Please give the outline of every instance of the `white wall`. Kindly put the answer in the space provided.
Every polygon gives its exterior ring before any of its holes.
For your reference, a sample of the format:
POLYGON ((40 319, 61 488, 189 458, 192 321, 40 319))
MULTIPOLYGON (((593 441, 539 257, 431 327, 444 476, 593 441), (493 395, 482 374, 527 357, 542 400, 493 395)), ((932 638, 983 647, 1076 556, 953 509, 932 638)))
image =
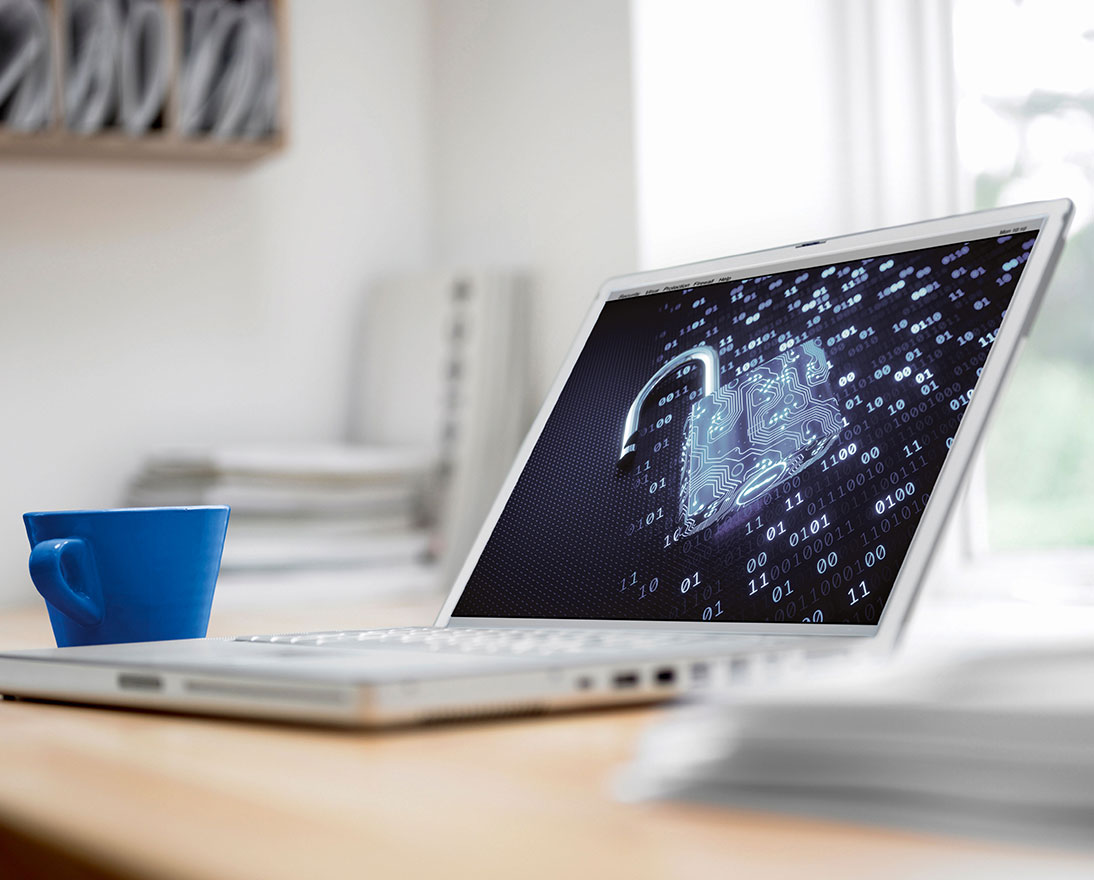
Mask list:
POLYGON ((428 11, 425 3, 400 0, 326 0, 321 4, 290 3, 292 139, 286 154, 245 169, 0 159, 0 366, 3 421, 0 442, 0 602, 27 600, 33 593, 25 568, 28 550, 19 515, 33 509, 115 506, 129 473, 147 449, 171 443, 339 438, 345 429, 350 329, 359 296, 375 276, 420 266, 429 260, 427 161, 428 11))
POLYGON ((447 264, 531 267, 539 278, 533 318, 533 372, 538 396, 544 395, 602 280, 634 269, 637 254, 630 56, 629 3, 625 0, 433 0, 432 11, 434 202, 437 257, 447 264))
POLYGON ((644 267, 655 267, 718 257, 831 233, 841 226, 840 132, 846 124, 836 103, 835 70, 829 59, 832 31, 828 6, 815 0, 789 0, 768 4, 723 3, 718 0, 634 0, 636 118, 641 256, 644 267))

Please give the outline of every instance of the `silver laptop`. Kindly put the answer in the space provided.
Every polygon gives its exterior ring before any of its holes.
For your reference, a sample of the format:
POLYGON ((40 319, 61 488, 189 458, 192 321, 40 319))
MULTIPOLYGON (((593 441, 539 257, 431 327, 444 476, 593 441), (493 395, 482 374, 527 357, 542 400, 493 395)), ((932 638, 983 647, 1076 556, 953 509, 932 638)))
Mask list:
POLYGON ((433 627, 272 635, 0 653, 0 691, 7 696, 352 725, 376 725, 664 699, 695 687, 799 660, 805 664, 840 651, 892 645, 902 628, 993 403, 1026 337, 1063 242, 1072 204, 1059 199, 828 239, 611 279, 601 290, 433 627))

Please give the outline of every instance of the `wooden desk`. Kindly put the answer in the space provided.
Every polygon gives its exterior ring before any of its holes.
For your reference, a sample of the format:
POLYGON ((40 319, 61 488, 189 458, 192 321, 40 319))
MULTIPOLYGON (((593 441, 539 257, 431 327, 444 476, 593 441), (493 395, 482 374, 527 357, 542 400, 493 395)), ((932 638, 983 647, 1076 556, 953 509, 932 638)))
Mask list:
MULTIPOLYGON (((440 727, 390 733, 354 733, 118 711, 10 702, 0 704, 0 876, 225 878, 536 877, 712 878, 1094 876, 1094 864, 1086 856, 683 804, 622 805, 611 797, 613 774, 628 759, 643 728, 667 709, 643 709, 440 727)), ((322 608, 296 613, 215 614, 210 634, 334 627, 350 618, 375 626, 427 622, 431 604, 414 607, 322 608)), ((0 643, 9 648, 52 644, 43 610, 0 613, 0 643)))

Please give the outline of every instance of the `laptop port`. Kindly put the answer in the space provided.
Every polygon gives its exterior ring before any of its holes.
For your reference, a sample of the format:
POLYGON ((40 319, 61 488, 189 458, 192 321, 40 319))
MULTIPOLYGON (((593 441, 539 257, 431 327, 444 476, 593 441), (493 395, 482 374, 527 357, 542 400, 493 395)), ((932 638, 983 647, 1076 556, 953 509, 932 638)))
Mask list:
POLYGON ((163 689, 163 681, 158 675, 122 673, 118 675, 117 682, 119 688, 125 690, 150 691, 157 691, 163 689))
POLYGON ((676 679, 676 672, 674 668, 670 667, 665 667, 656 671, 655 678, 657 684, 664 686, 670 685, 674 683, 676 679))
POLYGON ((728 665, 728 669, 731 680, 736 680, 744 678, 749 673, 750 662, 748 658, 739 657, 731 660, 728 665))
POLYGON ((575 684, 576 689, 584 691, 592 689, 593 683, 592 677, 587 676, 582 676, 576 679, 575 684))
POLYGON ((703 682, 707 680, 709 675, 709 669, 707 663, 694 663, 691 667, 691 680, 694 682, 703 682))
POLYGON ((613 687, 617 689, 624 689, 633 688, 637 686, 639 682, 639 677, 637 672, 628 672, 615 675, 613 679, 613 687))

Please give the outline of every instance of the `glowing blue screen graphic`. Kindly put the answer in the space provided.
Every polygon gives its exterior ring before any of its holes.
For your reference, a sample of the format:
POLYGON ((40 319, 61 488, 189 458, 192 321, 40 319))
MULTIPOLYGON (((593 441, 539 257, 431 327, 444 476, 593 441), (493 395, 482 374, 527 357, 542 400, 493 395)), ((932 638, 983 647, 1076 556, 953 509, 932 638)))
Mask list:
POLYGON ((877 623, 1038 233, 1030 230, 809 266, 776 274, 711 282, 666 292, 621 297, 605 304, 454 610, 454 616, 867 624, 877 623))

